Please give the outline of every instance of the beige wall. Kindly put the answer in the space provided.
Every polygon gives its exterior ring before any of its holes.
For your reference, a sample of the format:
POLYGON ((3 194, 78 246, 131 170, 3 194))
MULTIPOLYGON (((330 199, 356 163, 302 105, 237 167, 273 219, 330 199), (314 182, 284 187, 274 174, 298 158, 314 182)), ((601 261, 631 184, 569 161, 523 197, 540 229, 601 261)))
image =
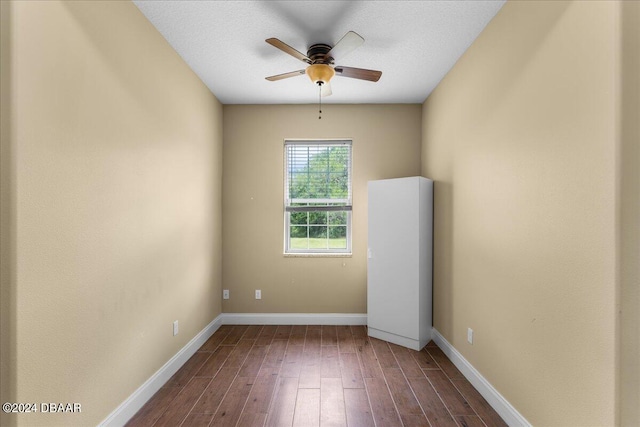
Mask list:
MULTIPOLYGON (((11 161, 11 130, 10 126, 11 84, 10 66, 11 50, 11 45, 9 41, 10 29, 10 2, 0 1, 0 402, 15 401, 15 378, 13 369, 15 362, 15 334, 11 333, 14 328, 14 320, 15 308, 13 303, 15 282, 14 278, 15 270, 12 266, 15 246, 13 239, 13 200, 15 196, 12 190, 13 179, 11 161)), ((0 425, 9 426, 14 424, 4 412, 0 412, 0 425)))
POLYGON ((620 51, 618 2, 569 2, 508 2, 423 105, 423 174, 435 180, 435 328, 464 355, 515 408, 535 426, 612 426, 616 421, 617 186, 619 58, 620 51), (467 327, 475 329, 473 346, 466 342, 467 327))
POLYGON ((640 112, 640 2, 624 2, 621 9, 622 21, 622 59, 621 140, 622 144, 621 149, 621 275, 621 364, 620 368, 621 398, 621 426, 640 426, 640 123, 638 119, 640 112))
POLYGON ((6 199, 12 204, 1 212, 14 212, 15 246, 8 258, 15 278, 2 286, 9 289, 15 323, 10 325, 16 359, 12 362, 16 380, 8 391, 19 402, 81 402, 82 414, 58 415, 28 414, 18 420, 21 425, 96 425, 220 313, 222 106, 131 2, 69 2, 51 1, 11 3, 9 40, 4 39, 4 6, 2 47, 11 47, 10 111, 5 110, 3 61, 3 121, 9 113, 12 175, 3 173, 3 205, 6 199), (180 321, 180 335, 172 337, 172 321, 180 321), (5 187, 4 176, 11 178, 5 187))
POLYGON ((224 105, 223 241, 223 287, 230 290, 231 298, 223 303, 223 312, 260 313, 266 312, 287 313, 366 313, 367 182, 371 180, 416 175, 420 173, 421 105, 328 105, 323 107, 323 118, 318 120, 317 105, 257 106, 224 105), (353 138, 353 256, 349 258, 292 258, 283 256, 284 223, 283 214, 283 141, 287 138, 344 138, 353 138), (262 289, 262 300, 254 300, 254 289, 262 289))

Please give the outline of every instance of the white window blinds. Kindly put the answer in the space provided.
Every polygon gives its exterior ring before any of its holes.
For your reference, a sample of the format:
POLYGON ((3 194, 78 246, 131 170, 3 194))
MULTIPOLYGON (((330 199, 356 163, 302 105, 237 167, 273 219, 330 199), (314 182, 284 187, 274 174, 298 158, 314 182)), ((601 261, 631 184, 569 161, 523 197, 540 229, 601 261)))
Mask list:
POLYGON ((352 201, 351 184, 351 141, 285 141, 286 152, 285 207, 287 212, 304 211, 309 210, 328 211, 351 210, 352 201))

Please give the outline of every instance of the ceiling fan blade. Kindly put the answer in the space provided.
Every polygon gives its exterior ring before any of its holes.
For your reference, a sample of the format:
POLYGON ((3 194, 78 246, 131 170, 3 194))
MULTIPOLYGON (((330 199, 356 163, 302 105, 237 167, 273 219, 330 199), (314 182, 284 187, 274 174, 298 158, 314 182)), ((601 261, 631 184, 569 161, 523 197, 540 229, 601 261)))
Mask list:
POLYGON ((283 42, 276 38, 270 38, 265 40, 266 42, 288 54, 300 60, 309 64, 311 63, 311 60, 304 54, 295 49, 283 42))
POLYGON ((336 75, 352 78, 371 81, 376 82, 381 78, 382 72, 380 71, 340 66, 336 66, 335 69, 336 75))
POLYGON ((360 46, 364 43, 364 39, 358 34, 352 31, 350 31, 345 34, 327 54, 327 56, 340 60, 349 53, 354 50, 360 46))
POLYGON ((295 71, 281 74, 272 76, 266 77, 266 80, 273 81, 275 81, 280 80, 305 74, 305 70, 297 70, 299 71, 295 71))
POLYGON ((332 95, 332 91, 331 87, 330 82, 325 82, 321 87, 321 96, 324 97, 332 95))

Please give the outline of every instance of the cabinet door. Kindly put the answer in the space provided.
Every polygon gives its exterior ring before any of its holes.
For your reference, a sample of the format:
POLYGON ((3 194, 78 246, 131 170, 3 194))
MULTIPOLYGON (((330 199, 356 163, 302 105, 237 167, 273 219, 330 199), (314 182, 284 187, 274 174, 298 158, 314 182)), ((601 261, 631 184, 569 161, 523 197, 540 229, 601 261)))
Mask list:
POLYGON ((368 264, 368 323, 371 328, 418 340, 419 330, 418 314, 419 296, 419 232, 418 228, 419 202, 419 181, 416 177, 369 182, 368 237, 369 255, 368 264))

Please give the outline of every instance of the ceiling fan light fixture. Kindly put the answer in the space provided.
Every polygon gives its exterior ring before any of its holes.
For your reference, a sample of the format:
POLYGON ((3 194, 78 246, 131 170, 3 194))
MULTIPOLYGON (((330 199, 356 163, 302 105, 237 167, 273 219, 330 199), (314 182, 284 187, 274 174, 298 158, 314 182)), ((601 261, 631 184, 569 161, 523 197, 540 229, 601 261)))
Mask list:
POLYGON ((309 77, 313 83, 318 84, 323 84, 328 83, 335 74, 335 70, 330 65, 324 64, 314 64, 307 67, 305 72, 309 77))

